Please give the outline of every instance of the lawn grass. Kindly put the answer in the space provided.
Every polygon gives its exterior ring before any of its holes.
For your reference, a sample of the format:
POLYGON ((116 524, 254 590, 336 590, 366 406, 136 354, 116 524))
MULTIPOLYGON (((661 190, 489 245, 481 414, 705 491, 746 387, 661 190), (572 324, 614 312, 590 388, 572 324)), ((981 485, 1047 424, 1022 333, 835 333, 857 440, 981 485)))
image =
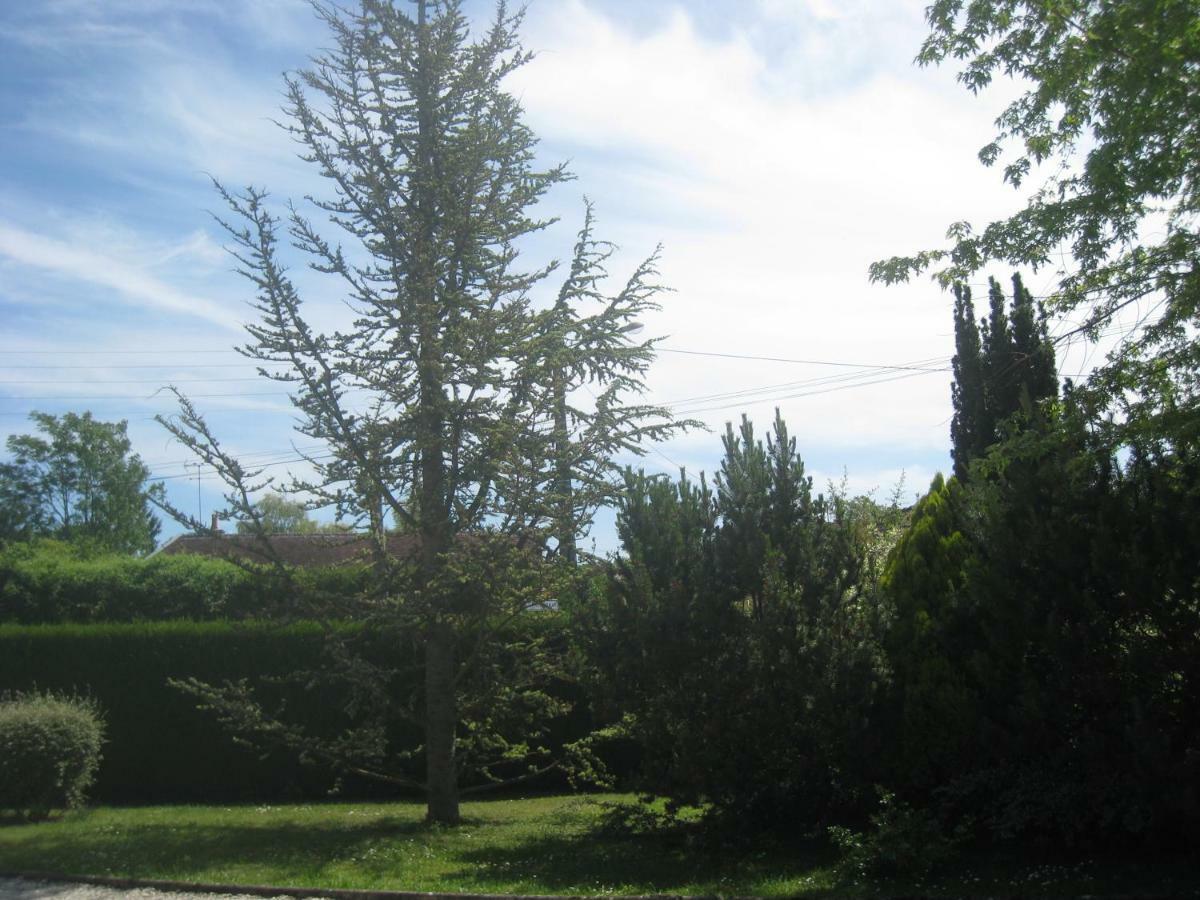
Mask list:
POLYGON ((791 842, 714 844, 684 832, 638 836, 604 827, 605 813, 615 803, 631 803, 633 798, 608 795, 501 799, 463 804, 464 825, 454 828, 425 826, 421 804, 318 804, 281 806, 100 808, 75 812, 36 825, 9 823, 0 827, 0 870, 282 886, 506 893, 628 894, 637 893, 878 896, 883 895, 980 895, 1180 894, 1200 891, 1200 876, 1183 861, 1133 864, 1108 861, 1071 866, 1036 864, 1020 859, 965 860, 935 879, 921 883, 899 881, 837 886, 828 849, 791 842))

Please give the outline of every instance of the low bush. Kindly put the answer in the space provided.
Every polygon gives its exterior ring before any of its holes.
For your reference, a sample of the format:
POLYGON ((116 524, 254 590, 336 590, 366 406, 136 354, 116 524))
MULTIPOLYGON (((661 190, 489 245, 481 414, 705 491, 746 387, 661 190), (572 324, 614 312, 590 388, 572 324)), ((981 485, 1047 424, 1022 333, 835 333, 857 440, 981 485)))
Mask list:
POLYGON ((63 694, 31 692, 0 697, 0 807, 31 818, 43 817, 54 809, 68 809, 81 805, 94 779, 100 762, 104 731, 102 718, 95 701, 63 694))
POLYGON ((879 810, 870 816, 870 830, 860 831, 834 825, 827 829, 831 841, 842 853, 837 869, 840 880, 853 883, 876 876, 901 876, 910 877, 926 875, 952 857, 955 844, 945 834, 936 818, 929 811, 913 808, 897 800, 892 792, 879 790, 879 810))

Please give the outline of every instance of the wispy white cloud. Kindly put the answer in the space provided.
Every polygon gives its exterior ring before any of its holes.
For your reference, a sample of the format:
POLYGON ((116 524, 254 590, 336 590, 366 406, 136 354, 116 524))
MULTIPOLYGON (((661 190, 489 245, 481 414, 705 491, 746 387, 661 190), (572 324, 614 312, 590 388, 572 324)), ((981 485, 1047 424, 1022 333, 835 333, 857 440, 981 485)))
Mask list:
MULTIPOLYGON (((806 84, 780 85, 780 61, 765 50, 749 28, 720 39, 703 36, 681 8, 653 32, 634 33, 596 5, 575 0, 533 13, 531 46, 547 49, 513 79, 537 132, 573 161, 607 224, 629 248, 665 242, 664 279, 676 289, 650 327, 671 336, 666 347, 889 364, 951 356, 949 300, 927 283, 888 289, 868 284, 865 271, 873 259, 940 243, 947 224, 968 212, 996 213, 1020 200, 974 161, 974 151, 989 138, 996 105, 946 91, 926 74, 880 62, 866 75, 814 95, 806 84)), ((947 452, 948 373, 785 400, 766 399, 701 414, 715 428, 744 409, 765 425, 777 401, 803 445, 900 448, 929 468, 947 452)), ((654 396, 662 400, 835 374, 837 369, 663 355, 653 371, 654 396)), ((900 12, 866 22, 863 2, 833 10, 807 2, 775 5, 775 18, 851 20, 861 44, 906 40, 914 53, 920 39, 920 12, 906 3, 900 12), (896 33, 898 17, 908 30, 896 33)), ((702 456, 701 448, 690 441, 665 448, 670 456, 702 456)), ((720 448, 708 438, 710 459, 720 448)))
MULTIPOLYGON (((100 248, 66 241, 29 231, 17 225, 0 220, 0 256, 20 265, 35 268, 82 284, 105 289, 115 302, 128 306, 198 318, 230 331, 240 330, 242 320, 225 305, 207 298, 182 291, 167 280, 152 274, 144 267, 116 257, 100 248)), ((97 313, 93 296, 80 303, 80 312, 97 313)))

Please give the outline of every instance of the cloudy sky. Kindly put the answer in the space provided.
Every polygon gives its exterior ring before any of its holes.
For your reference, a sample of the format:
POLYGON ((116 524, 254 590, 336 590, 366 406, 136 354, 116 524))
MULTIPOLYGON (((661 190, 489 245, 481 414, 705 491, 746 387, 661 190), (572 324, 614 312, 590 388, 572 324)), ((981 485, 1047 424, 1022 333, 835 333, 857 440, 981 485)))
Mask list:
MULTIPOLYGON (((964 218, 980 224, 1019 205, 1021 198, 975 160, 1012 85, 975 98, 956 85, 951 70, 920 70, 911 64, 923 36, 923 0, 533 0, 523 35, 537 59, 511 78, 547 163, 568 160, 577 179, 556 189, 544 210, 563 219, 531 252, 560 257, 569 252, 585 194, 596 203, 600 235, 622 246, 617 275, 663 243, 664 310, 646 321, 647 333, 667 336, 649 380, 650 394, 711 426, 660 446, 643 460, 648 470, 715 469, 724 422, 746 413, 764 426, 779 405, 817 482, 847 475, 852 489, 889 491, 903 471, 913 492, 948 465, 950 298, 929 282, 890 288, 868 284, 867 264, 887 255, 941 245, 947 224, 964 218)), ((312 443, 293 433, 286 395, 230 350, 250 314, 248 286, 235 275, 210 212, 219 209, 210 181, 267 187, 279 199, 325 190, 278 126, 283 71, 299 68, 328 39, 303 0, 43 0, 0 5, 0 434, 25 431, 28 411, 92 410, 100 419, 128 419, 135 447, 184 507, 213 509, 216 485, 186 466, 187 454, 149 417, 172 407, 159 389, 170 382, 187 391, 233 448, 259 462, 282 463, 312 443)), ((301 277, 313 305, 337 305, 333 287, 301 277)), ((1036 295, 1049 287, 1049 272, 1027 279, 1036 295)), ((490 4, 471 1, 470 14, 486 18, 490 4)), ((612 544, 606 525, 596 537, 602 550, 612 544)))

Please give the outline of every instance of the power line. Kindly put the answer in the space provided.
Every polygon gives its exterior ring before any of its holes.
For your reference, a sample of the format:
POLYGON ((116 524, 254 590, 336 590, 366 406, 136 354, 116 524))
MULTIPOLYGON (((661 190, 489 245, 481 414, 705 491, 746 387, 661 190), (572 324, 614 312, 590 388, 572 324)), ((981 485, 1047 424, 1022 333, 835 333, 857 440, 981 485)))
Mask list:
MULTIPOLYGON (((99 384, 112 385, 135 384, 162 384, 162 379, 108 380, 75 379, 71 380, 0 380, 0 385, 55 384, 71 385, 78 384, 99 384)), ((199 384, 233 382, 254 382, 266 380, 261 376, 251 376, 250 377, 224 378, 192 379, 179 380, 170 378, 170 384, 199 384)))
MULTIPOLYGON (((337 454, 330 452, 325 454, 309 456, 298 456, 293 458, 253 465, 248 467, 256 471, 301 462, 318 462, 335 458, 337 454)), ((184 479, 193 477, 190 473, 186 473, 151 477, 146 480, 159 482, 170 480, 184 479)), ((198 464, 209 469, 208 478, 217 474, 217 468, 202 463, 198 464)))
MULTIPOLYGON (((25 401, 44 401, 48 400, 61 401, 69 401, 154 400, 159 392, 148 395, 81 395, 11 396, 0 396, 0 400, 25 401)), ((191 394, 188 398, 233 398, 271 396, 276 397, 287 397, 289 393, 277 392, 249 392, 227 393, 191 394)))
POLYGON ((37 365, 19 364, 21 365, 0 364, 0 369, 10 370, 14 369, 27 370, 73 370, 118 369, 122 370, 137 369, 200 369, 257 368, 259 363, 205 363, 193 364, 176 361, 170 363, 152 364, 109 365, 105 363, 56 365, 41 364, 37 365))
POLYGON ((762 356, 757 355, 688 350, 659 347, 655 351, 683 355, 757 361, 842 367, 865 369, 932 371, 942 371, 941 368, 931 368, 909 365, 871 364, 824 360, 762 356))
POLYGON ((908 379, 941 370, 909 372, 868 381, 862 381, 815 390, 753 400, 747 403, 743 402, 707 407, 687 409, 682 411, 676 411, 681 415, 692 415, 700 413, 719 411, 740 407, 760 405, 764 403, 804 398, 856 388, 908 379))
MULTIPOLYGON (((878 374, 880 370, 872 368, 849 373, 819 377, 758 387, 753 387, 662 402, 662 406, 675 407, 693 403, 706 402, 745 397, 782 390, 855 381, 878 374)), ((905 367, 896 367, 901 371, 911 371, 917 364, 929 362, 949 362, 949 358, 942 357, 911 364, 905 367)), ((950 371, 950 367, 943 365, 936 368, 923 369, 919 371, 950 371)))

